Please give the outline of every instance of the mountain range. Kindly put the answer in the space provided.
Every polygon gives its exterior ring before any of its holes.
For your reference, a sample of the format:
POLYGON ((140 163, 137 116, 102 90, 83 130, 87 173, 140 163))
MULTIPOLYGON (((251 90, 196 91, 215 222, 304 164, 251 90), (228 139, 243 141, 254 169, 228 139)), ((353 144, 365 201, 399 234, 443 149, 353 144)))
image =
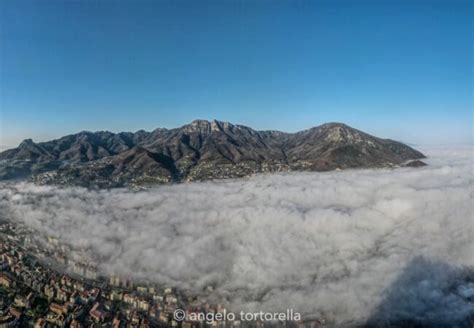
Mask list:
POLYGON ((424 165, 421 161, 409 161, 424 158, 422 153, 400 142, 375 137, 341 123, 329 123, 295 133, 287 133, 276 131, 257 131, 245 126, 218 121, 195 120, 189 124, 173 129, 159 128, 151 132, 144 131, 113 133, 105 131, 95 132, 85 131, 50 141, 37 143, 27 138, 17 147, 0 153, 0 180, 27 178, 39 184, 77 185, 89 187, 116 187, 214 179, 242 177, 261 172, 309 171, 323 171, 352 168, 374 168, 424 165))

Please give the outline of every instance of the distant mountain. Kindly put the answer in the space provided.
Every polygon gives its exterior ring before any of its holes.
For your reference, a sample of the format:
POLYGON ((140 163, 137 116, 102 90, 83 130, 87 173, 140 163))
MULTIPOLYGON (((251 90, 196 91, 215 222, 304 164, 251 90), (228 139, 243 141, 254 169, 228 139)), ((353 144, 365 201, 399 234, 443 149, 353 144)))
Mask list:
POLYGON ((197 120, 176 129, 157 129, 151 132, 141 130, 134 133, 82 132, 46 142, 35 143, 30 139, 24 140, 18 147, 0 153, 0 179, 30 178, 37 183, 107 187, 111 187, 241 177, 260 172, 295 171, 325 171, 337 169, 394 167, 402 165, 408 161, 423 158, 423 154, 399 142, 375 137, 340 123, 330 123, 295 133, 285 133, 277 131, 257 131, 245 126, 217 121, 197 120))

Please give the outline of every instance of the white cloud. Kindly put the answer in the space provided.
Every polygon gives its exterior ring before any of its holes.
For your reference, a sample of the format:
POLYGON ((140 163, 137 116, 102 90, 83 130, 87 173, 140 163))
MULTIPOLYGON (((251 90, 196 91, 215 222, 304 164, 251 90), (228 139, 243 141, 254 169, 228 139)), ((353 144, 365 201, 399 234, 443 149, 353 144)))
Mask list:
POLYGON ((417 169, 375 170, 355 170, 338 172, 259 175, 248 179, 167 186, 139 192, 125 190, 93 191, 77 188, 62 189, 21 184, 6 186, 0 190, 0 208, 3 213, 42 232, 55 235, 76 245, 91 247, 101 258, 101 269, 107 272, 116 272, 196 290, 210 284, 216 286, 216 296, 226 299, 232 308, 275 311, 291 308, 302 313, 322 316, 337 324, 363 322, 371 316, 410 316, 434 320, 453 320, 469 314, 474 315, 474 304, 463 294, 473 289, 461 277, 474 266, 473 187, 473 148, 468 146, 451 149, 427 149, 429 166, 417 169), (456 289, 442 289, 447 279, 456 285, 456 289), (404 308, 390 303, 404 298, 404 308), (427 310, 424 306, 428 303, 433 307, 427 310))

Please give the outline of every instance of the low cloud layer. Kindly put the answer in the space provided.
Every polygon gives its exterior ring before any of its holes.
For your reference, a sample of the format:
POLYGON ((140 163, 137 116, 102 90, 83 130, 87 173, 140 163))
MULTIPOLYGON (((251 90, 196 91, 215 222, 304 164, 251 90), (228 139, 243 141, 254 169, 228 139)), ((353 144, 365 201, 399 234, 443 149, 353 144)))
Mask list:
POLYGON ((39 187, 29 184, 4 185, 0 191, 0 213, 44 233, 56 236, 78 246, 91 248, 101 259, 100 270, 130 275, 193 290, 209 285, 215 286, 216 296, 229 302, 233 309, 279 311, 291 308, 304 314, 323 317, 338 325, 362 322, 376 318, 415 318, 437 322, 449 322, 474 314, 474 287, 472 271, 474 264, 473 147, 457 147, 451 150, 435 149, 424 150, 430 156, 427 167, 390 170, 355 170, 338 172, 259 175, 248 179, 168 186, 140 192, 124 190, 94 191, 78 188, 39 187))

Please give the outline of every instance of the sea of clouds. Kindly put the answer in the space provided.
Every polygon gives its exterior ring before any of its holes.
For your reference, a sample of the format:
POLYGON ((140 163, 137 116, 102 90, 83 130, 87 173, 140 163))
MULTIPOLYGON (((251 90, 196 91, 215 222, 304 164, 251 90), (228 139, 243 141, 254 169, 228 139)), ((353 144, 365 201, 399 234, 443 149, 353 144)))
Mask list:
POLYGON ((370 321, 414 319, 429 322, 447 323, 474 316, 474 211, 473 207, 474 149, 471 145, 423 149, 428 156, 428 167, 369 170, 355 170, 321 173, 302 173, 258 175, 247 179, 163 186, 140 192, 122 189, 106 191, 40 186, 25 183, 2 185, 0 191, 0 215, 22 222, 42 233, 56 236, 77 246, 91 248, 101 259, 100 270, 154 281, 196 291, 210 285, 214 287, 214 297, 224 301, 234 310, 285 311, 288 307, 308 316, 324 318, 336 325, 348 325, 370 321))

